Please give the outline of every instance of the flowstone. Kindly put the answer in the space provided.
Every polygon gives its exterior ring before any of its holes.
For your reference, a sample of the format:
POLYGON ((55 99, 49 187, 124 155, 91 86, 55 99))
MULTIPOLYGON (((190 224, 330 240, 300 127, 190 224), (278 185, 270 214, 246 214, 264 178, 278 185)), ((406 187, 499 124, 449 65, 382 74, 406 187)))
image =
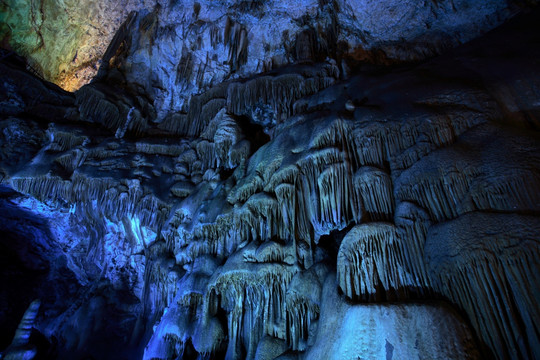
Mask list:
POLYGON ((539 10, 532 4, 519 6, 532 10, 489 34, 435 58, 426 58, 465 41, 502 21, 519 8, 511 2, 430 2, 384 1, 284 1, 196 2, 160 1, 130 16, 110 44, 97 77, 72 94, 29 74, 25 62, 8 54, 0 59, 0 272, 5 289, 0 291, 0 320, 5 358, 112 359, 412 359, 539 358, 540 346, 538 327, 540 203, 540 82, 538 36, 539 10), (401 60, 424 59, 422 63, 401 64, 401 60))

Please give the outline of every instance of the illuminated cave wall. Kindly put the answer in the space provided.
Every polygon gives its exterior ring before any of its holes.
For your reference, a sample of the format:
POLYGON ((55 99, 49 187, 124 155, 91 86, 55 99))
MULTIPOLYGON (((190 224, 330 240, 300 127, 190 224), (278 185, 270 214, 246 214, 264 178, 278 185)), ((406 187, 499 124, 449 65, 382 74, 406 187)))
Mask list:
MULTIPOLYGON (((134 47, 130 63, 134 66, 144 82, 155 82, 152 74, 159 79, 157 84, 148 84, 147 91, 153 86, 164 85, 170 92, 170 78, 176 77, 176 68, 183 57, 180 72, 200 72, 196 80, 200 83, 219 82, 230 70, 244 73, 255 73, 293 61, 290 49, 300 58, 312 56, 340 46, 349 47, 356 57, 363 58, 372 56, 367 50, 374 48, 381 50, 374 56, 395 59, 415 59, 439 53, 444 49, 466 41, 497 25, 517 12, 524 5, 518 1, 427 1, 419 6, 413 1, 361 1, 357 0, 321 1, 309 0, 297 1, 251 0, 229 1, 121 0, 5 0, 0 3, 0 44, 28 58, 30 65, 48 80, 69 91, 73 91, 88 83, 96 74, 109 43, 131 11, 140 11, 141 17, 153 11, 159 12, 159 26, 153 26, 151 14, 141 28, 149 37, 150 44, 142 42, 140 48, 134 47), (296 39, 300 33, 299 42, 319 40, 319 48, 297 46, 296 39), (227 43, 242 40, 238 49, 227 49, 227 43), (232 32, 222 33, 229 20, 232 32)), ((162 106, 174 101, 170 97, 183 97, 177 91, 167 98, 162 106)), ((186 93, 185 88, 179 87, 180 92, 186 93)))
POLYGON ((50 37, 56 31, 51 19, 95 18, 91 9, 101 9, 97 1, 78 8, 65 3, 67 11, 56 14, 60 2, 36 1, 16 9, 2 1, 1 27, 4 38, 0 67, 0 270, 3 287, 0 293, 0 348, 5 359, 417 359, 538 359, 540 352, 539 320, 540 192, 540 124, 539 11, 534 2, 358 1, 237 1, 122 3, 117 12, 98 12, 100 32, 84 34, 59 27, 70 35, 53 46, 23 47, 36 41, 35 20, 16 22, 39 7, 50 37), (71 56, 100 34, 108 34, 88 57, 104 61, 80 83, 71 56), (60 86, 77 88, 96 74, 93 81, 72 94, 34 76, 10 49, 18 50, 60 86))
POLYGON ((142 0, 87 0, 83 1, 73 0, 5 0, 0 3, 0 42, 3 48, 8 48, 28 58, 30 64, 40 75, 69 91, 73 91, 88 83, 95 75, 106 50, 115 33, 128 16, 129 12, 153 6, 154 2, 142 0))

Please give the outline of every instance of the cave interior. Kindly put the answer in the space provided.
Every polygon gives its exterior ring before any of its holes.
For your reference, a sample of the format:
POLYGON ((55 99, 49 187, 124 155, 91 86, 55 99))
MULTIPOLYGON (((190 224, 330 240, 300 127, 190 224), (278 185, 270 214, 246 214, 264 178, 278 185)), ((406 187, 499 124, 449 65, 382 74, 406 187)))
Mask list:
POLYGON ((1 1, 0 8, 0 324, 0 360, 35 360, 326 359, 540 359, 540 9, 536 0, 433 0, 429 1, 367 0, 161 0, 1 1))

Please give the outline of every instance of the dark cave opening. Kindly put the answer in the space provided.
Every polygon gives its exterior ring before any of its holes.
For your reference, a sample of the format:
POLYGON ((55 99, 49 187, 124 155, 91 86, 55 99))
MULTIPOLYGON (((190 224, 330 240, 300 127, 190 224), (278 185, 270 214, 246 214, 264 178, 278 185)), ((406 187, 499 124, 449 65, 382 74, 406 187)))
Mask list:
POLYGON ((235 116, 234 118, 238 125, 241 129, 246 138, 251 144, 251 152, 253 153, 257 151, 262 146, 270 141, 270 136, 264 131, 264 127, 262 125, 255 123, 247 116, 235 116))
POLYGON ((3 325, 0 330, 0 348, 4 349, 10 344, 22 316, 31 302, 39 296, 36 290, 47 278, 48 269, 29 269, 21 260, 17 252, 8 245, 10 243, 17 243, 21 238, 10 233, 2 231, 0 237, 0 277, 3 285, 0 294, 0 321, 3 325))

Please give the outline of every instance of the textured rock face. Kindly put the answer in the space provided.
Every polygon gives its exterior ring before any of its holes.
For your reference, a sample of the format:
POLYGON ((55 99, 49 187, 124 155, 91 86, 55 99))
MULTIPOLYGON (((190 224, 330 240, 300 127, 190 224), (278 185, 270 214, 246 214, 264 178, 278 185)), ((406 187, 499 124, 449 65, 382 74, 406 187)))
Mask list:
POLYGON ((29 59, 30 65, 40 72, 45 78, 59 85, 66 90, 73 91, 90 81, 96 73, 103 55, 114 35, 130 11, 142 9, 147 6, 153 6, 153 2, 141 0, 117 0, 113 1, 93 0, 86 1, 58 0, 21 1, 9 0, 0 3, 0 36, 2 47, 10 48, 29 59))
POLYGON ((462 43, 490 29, 513 14, 519 7, 505 1, 486 2, 425 2, 419 5, 416 1, 305 1, 265 1, 174 2, 160 5, 142 12, 132 22, 128 34, 116 51, 118 55, 112 61, 137 93, 142 92, 153 100, 157 110, 157 121, 162 121, 170 111, 186 111, 190 96, 228 79, 245 78, 253 74, 271 70, 290 64, 333 59, 344 73, 357 59, 383 63, 420 60, 462 43))
POLYGON ((390 0, 284 1, 263 0, 235 1, 100 0, 74 1, 46 0, 21 2, 9 0, 0 3, 0 38, 4 47, 8 47, 29 58, 31 64, 47 79, 70 91, 76 90, 93 78, 109 43, 131 11, 141 11, 133 29, 138 28, 140 35, 131 30, 134 42, 118 43, 123 47, 130 47, 130 60, 125 69, 130 81, 145 88, 146 92, 158 100, 159 107, 166 111, 170 106, 177 111, 190 94, 231 76, 245 76, 294 62, 324 60, 327 56, 340 60, 344 55, 357 59, 367 58, 378 61, 397 61, 422 59, 469 40, 494 27, 515 13, 523 4, 518 1, 427 1, 423 2, 390 0))
MULTIPOLYGON (((469 14, 506 14, 506 4, 427 3, 407 12, 408 2, 331 3, 248 2, 191 4, 171 2, 131 15, 114 37, 96 81, 71 94, 32 76, 15 56, 3 57, 0 66, 0 175, 0 251, 3 281, 11 290, 0 293, 2 321, 8 324, 3 347, 7 347, 28 304, 39 297, 41 308, 31 304, 27 317, 40 334, 40 340, 28 340, 18 348, 53 358, 234 359, 301 359, 520 358, 537 358, 540 351, 538 324, 540 204, 540 76, 537 26, 540 16, 537 9, 500 29, 440 57, 415 65, 354 67, 353 56, 379 56, 375 49, 384 49, 384 59, 424 56, 441 51, 441 43, 454 45, 475 34, 469 14), (355 45, 343 50, 324 48, 319 31, 355 45), (276 20, 277 13, 305 20, 291 25, 276 20), (290 48, 283 48, 280 30, 289 29, 290 48), (265 66, 264 61, 282 50, 283 59, 265 66), (358 35, 360 22, 369 26, 371 37, 358 35), (381 22, 367 21, 366 12, 380 13, 381 22), (435 15, 442 21, 421 27, 435 15), (329 19, 342 29, 331 33, 329 19), (406 42, 396 44, 398 32, 406 42), (401 11, 402 22, 391 14, 401 11)), ((499 21, 487 15, 478 31, 499 21)), ((30 321, 22 321, 26 332, 30 321)))

